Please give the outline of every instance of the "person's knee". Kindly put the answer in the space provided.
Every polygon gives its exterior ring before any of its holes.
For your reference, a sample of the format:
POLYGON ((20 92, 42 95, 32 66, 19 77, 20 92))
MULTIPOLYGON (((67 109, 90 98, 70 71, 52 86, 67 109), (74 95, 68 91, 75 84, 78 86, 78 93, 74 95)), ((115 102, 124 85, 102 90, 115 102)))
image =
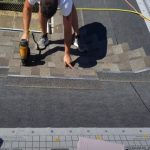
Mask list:
POLYGON ((24 4, 24 8, 22 9, 32 10, 32 5, 28 2, 30 1, 26 0, 24 4))

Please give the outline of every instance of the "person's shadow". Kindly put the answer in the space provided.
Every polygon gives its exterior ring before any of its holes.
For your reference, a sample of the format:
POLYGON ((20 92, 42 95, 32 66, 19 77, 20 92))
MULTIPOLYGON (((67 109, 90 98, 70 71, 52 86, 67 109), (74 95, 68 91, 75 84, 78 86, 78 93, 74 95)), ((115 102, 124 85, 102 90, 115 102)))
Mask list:
POLYGON ((4 141, 1 137, 0 140, 0 149, 3 144, 4 141))
MULTIPOLYGON (((79 67, 88 68, 95 66, 97 64, 97 60, 102 59, 106 56, 107 50, 107 32, 106 27, 101 24, 102 23, 95 22, 94 23, 88 24, 84 26, 79 29, 80 33, 80 48, 81 50, 85 50, 85 52, 80 52, 76 49, 71 49, 71 54, 73 55, 80 56, 75 60, 73 61, 73 65, 79 64, 78 65, 79 67)), ((64 51, 64 48, 58 46, 54 48, 49 50, 42 54, 38 54, 30 56, 29 65, 30 66, 42 65, 45 63, 44 58, 58 51, 59 48, 59 51, 64 51)), ((64 40, 62 39, 63 40, 54 41, 50 41, 50 44, 63 44, 64 40)))
POLYGON ((80 55, 79 56, 74 62, 76 64, 77 62, 79 66, 85 68, 89 68, 95 66, 97 64, 97 60, 102 59, 106 56, 107 50, 107 31, 105 26, 100 23, 96 22, 93 23, 89 24, 88 24, 80 28, 80 46, 81 50, 85 50, 85 52, 83 53, 78 53, 74 50, 72 50, 72 54, 76 55, 80 55))
MULTIPOLYGON (((60 47, 59 44, 62 44, 60 45, 64 44, 64 40, 62 39, 58 40, 55 41, 49 40, 49 44, 46 46, 49 48, 41 49, 42 50, 37 49, 37 54, 34 54, 30 55, 30 56, 27 61, 27 66, 36 66, 43 65, 45 64, 45 60, 44 60, 47 56, 52 55, 52 54, 57 52, 58 50, 60 51, 64 51, 64 49, 61 45, 60 47), (58 46, 55 47, 51 49, 50 50, 49 45, 52 45, 50 44, 54 44, 58 45, 58 46), (41 52, 44 51, 46 52, 41 52)), ((37 47, 37 43, 36 39, 34 39, 36 46, 34 47, 37 47)))

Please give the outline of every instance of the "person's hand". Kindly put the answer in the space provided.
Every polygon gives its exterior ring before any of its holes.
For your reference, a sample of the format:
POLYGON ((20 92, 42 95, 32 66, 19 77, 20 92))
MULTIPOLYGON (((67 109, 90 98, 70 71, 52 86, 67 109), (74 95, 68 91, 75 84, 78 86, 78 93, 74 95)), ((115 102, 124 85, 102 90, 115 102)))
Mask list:
POLYGON ((66 67, 71 67, 69 68, 73 69, 73 67, 71 63, 72 61, 70 54, 65 54, 64 57, 64 62, 66 67))

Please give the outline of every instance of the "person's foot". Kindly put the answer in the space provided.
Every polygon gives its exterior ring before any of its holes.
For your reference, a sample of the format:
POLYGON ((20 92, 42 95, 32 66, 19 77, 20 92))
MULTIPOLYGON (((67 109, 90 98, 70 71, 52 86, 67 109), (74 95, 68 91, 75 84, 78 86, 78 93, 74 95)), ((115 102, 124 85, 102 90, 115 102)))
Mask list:
POLYGON ((79 52, 85 52, 87 50, 83 49, 82 50, 80 37, 78 34, 78 36, 74 36, 73 43, 74 46, 78 48, 79 52))
POLYGON ((38 46, 37 49, 44 49, 49 45, 49 41, 47 36, 42 36, 38 42, 37 41, 38 46))

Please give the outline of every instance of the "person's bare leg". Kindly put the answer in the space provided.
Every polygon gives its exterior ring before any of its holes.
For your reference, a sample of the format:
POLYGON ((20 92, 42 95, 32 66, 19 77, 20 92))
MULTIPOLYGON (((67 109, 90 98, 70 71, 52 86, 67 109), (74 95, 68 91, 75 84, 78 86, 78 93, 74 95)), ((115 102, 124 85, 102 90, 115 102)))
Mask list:
POLYGON ((72 60, 71 59, 70 53, 70 49, 72 41, 72 13, 68 16, 63 16, 64 31, 64 44, 65 50, 64 59, 64 63, 70 67, 71 68, 73 68, 71 64, 72 60))
POLYGON ((78 22, 78 18, 76 9, 73 3, 72 10, 72 25, 75 35, 79 35, 79 31, 78 22))
POLYGON ((21 38, 22 39, 30 40, 29 39, 29 30, 30 24, 32 13, 32 5, 29 5, 31 4, 27 1, 29 0, 26 0, 24 4, 23 13, 23 34, 21 38))
POLYGON ((43 15, 41 12, 41 8, 39 4, 39 18, 41 30, 43 35, 46 35, 47 33, 47 20, 43 15))

